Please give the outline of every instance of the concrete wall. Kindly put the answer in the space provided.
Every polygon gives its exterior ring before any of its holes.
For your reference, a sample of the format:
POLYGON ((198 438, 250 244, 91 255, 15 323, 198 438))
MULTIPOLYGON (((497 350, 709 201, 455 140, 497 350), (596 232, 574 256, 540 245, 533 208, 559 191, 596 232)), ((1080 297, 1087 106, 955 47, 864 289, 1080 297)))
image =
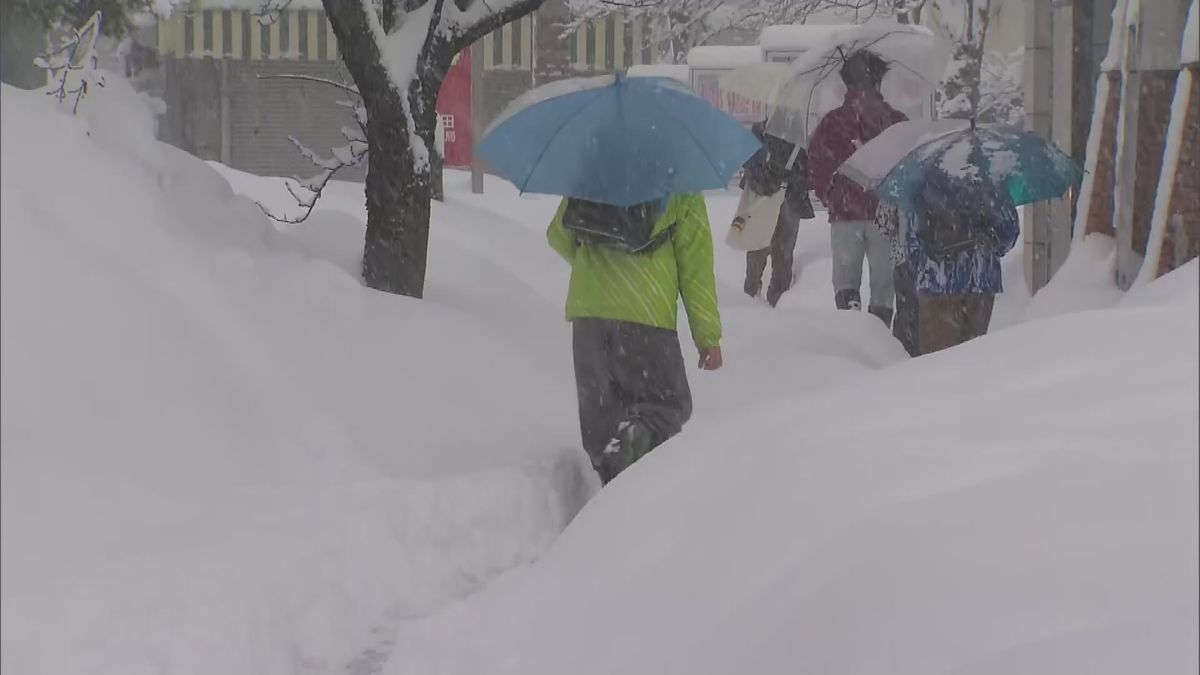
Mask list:
MULTIPOLYGON (((220 161, 238 169, 262 175, 307 176, 317 173, 317 169, 300 155, 287 136, 293 136, 320 155, 328 155, 330 148, 346 144, 340 128, 354 124, 350 109, 337 104, 351 97, 345 92, 323 83, 265 78, 281 75, 303 75, 339 81, 350 80, 339 63, 299 61, 243 61, 207 58, 178 58, 169 56, 163 59, 164 98, 168 110, 160 125, 160 135, 165 140, 201 158, 220 161)), ((353 167, 338 174, 342 180, 362 180, 366 167, 353 167)))
POLYGON ((480 115, 481 128, 485 128, 494 119, 517 97, 533 87, 533 73, 529 70, 486 70, 482 75, 473 114, 480 115))

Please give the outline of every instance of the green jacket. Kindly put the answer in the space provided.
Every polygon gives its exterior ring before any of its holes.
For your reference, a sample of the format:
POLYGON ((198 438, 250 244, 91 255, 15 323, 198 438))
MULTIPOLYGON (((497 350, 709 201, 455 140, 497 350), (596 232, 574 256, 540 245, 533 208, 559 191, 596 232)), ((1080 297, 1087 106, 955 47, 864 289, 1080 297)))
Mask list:
POLYGON ((549 243, 573 267, 566 309, 567 319, 592 318, 619 320, 673 330, 678 327, 678 298, 682 296, 695 344, 700 349, 719 346, 722 334, 716 295, 712 236, 705 203, 702 195, 681 195, 671 198, 665 214, 654 226, 653 233, 657 234, 674 225, 670 240, 649 253, 630 254, 602 246, 578 245, 573 235, 561 226, 566 200, 561 204, 547 232, 549 243))

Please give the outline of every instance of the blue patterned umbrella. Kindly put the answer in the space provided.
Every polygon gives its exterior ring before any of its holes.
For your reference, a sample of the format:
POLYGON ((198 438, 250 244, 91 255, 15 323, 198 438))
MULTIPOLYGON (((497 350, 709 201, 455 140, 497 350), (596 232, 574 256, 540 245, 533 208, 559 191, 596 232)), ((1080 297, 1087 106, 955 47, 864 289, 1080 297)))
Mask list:
POLYGON ((1016 206, 1057 198, 1072 188, 1078 188, 1083 174, 1077 163, 1058 148, 1032 132, 996 126, 972 127, 927 140, 906 154, 886 176, 874 192, 882 199, 911 207, 913 196, 920 192, 930 171, 939 171, 961 183, 986 182, 1007 194, 1016 206))

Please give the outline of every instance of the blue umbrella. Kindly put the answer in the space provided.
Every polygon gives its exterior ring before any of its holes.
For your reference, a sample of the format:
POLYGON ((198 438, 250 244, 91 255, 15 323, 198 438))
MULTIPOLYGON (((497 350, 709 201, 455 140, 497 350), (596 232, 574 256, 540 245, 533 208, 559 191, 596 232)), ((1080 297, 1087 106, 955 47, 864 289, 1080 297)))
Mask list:
POLYGON ((1010 197, 1016 206, 1056 198, 1079 186, 1082 179, 1082 171, 1074 160, 1056 147, 1032 132, 995 126, 972 126, 968 128, 940 136, 921 144, 906 154, 886 176, 875 191, 879 198, 911 207, 911 199, 922 189, 930 172, 938 171, 967 183, 987 182, 1010 197))
POLYGON ((494 122, 476 149, 494 171, 508 179, 523 192, 560 195, 625 207, 674 195, 724 187, 743 163, 761 146, 757 139, 739 123, 675 80, 657 77, 627 78, 620 74, 552 83, 531 91, 514 102, 507 113, 494 122))

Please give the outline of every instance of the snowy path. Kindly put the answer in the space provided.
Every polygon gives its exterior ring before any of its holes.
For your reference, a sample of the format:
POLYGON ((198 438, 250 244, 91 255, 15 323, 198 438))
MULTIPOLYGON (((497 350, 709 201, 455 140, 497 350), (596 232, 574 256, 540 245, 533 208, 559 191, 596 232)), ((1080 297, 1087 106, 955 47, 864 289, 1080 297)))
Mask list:
MULTIPOLYGON (((741 295, 742 255, 716 246, 727 368, 713 374, 691 370, 696 414, 683 432, 600 493, 578 442, 569 327, 561 316, 569 271, 543 241, 555 199, 522 197, 498 180, 476 197, 463 174, 450 175, 447 204, 435 204, 426 301, 365 290, 357 273, 363 233, 362 185, 333 184, 312 221, 280 233, 237 191, 269 201, 287 197, 278 181, 225 173, 155 140, 152 108, 116 76, 74 116, 57 112, 47 97, 4 88, 0 121, 5 167, 2 183, 0 434, 0 670, 19 673, 159 675, 432 675, 672 673, 1079 673, 1178 672, 1180 635, 1195 636, 1196 263, 1126 298, 1110 291, 1104 242, 1084 242, 1052 286, 1030 301, 1017 285, 998 302, 997 326, 1015 326, 948 353, 910 362, 876 318, 831 310, 826 225, 818 219, 800 228, 800 281, 776 311, 741 295), (1107 668, 1077 668, 1081 643, 1107 668)), ((734 205, 732 194, 709 199, 717 242, 734 205)), ((1019 280, 1020 256, 1010 257, 1005 278, 1019 280)))
MULTIPOLYGON (((695 395, 696 413, 678 442, 715 433, 747 411, 764 408, 798 390, 841 387, 879 368, 905 359, 904 353, 877 320, 867 315, 834 312, 828 288, 829 256, 825 220, 806 221, 796 258, 803 267, 796 287, 777 311, 741 293, 744 256, 721 245, 720 235, 737 202, 733 194, 714 194, 709 200, 717 247, 719 293, 726 330, 726 368, 716 373, 689 372, 695 395)), ((485 195, 470 195, 467 174, 449 173, 447 203, 435 205, 427 295, 428 302, 462 308, 510 347, 530 357, 530 366, 550 374, 563 404, 552 413, 572 426, 575 420, 569 332, 561 316, 569 270, 545 244, 544 231, 558 201, 553 198, 518 195, 508 184, 489 178, 485 195), (459 271, 447 280, 446 270, 459 271)), ((373 627, 362 651, 343 669, 350 675, 375 675, 388 659, 399 625, 415 617, 394 612, 373 627)), ((363 220, 361 186, 337 183, 314 215, 314 222, 296 229, 328 232, 337 213, 363 220)), ((279 209, 287 205, 276 184, 244 176, 219 167, 237 188, 279 209)), ((337 250, 337 260, 354 262, 358 238, 348 236, 336 242, 324 238, 314 250, 337 250)), ((556 486, 558 494, 579 494, 583 487, 556 486)), ((565 482, 579 481, 569 470, 556 473, 565 482)), ((690 364, 694 350, 685 338, 685 355, 690 364)), ((577 439, 569 438, 569 447, 577 447, 577 439)))

